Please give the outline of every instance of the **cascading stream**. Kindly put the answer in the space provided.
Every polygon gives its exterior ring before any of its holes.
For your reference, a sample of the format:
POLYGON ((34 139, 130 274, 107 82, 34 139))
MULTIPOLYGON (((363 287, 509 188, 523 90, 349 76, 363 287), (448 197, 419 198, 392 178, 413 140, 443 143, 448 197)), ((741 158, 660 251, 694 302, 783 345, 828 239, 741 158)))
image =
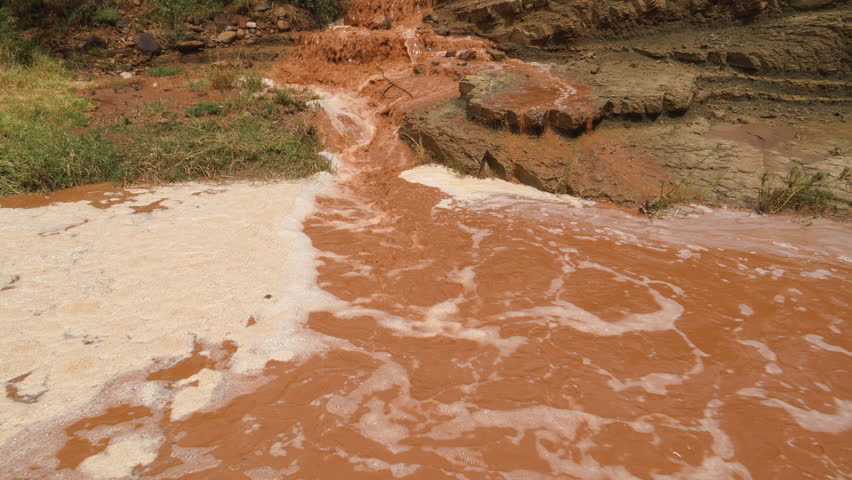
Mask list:
MULTIPOLYGON (((458 176, 439 166, 422 165, 397 133, 405 112, 458 96, 458 82, 464 74, 495 68, 483 41, 439 37, 408 24, 416 2, 388 15, 400 24, 389 30, 338 28, 309 38, 273 71, 276 81, 313 87, 322 93, 320 125, 338 172, 305 185, 231 186, 207 198, 192 194, 202 186, 168 187, 151 196, 178 200, 140 245, 172 232, 168 225, 193 209, 241 234, 219 254, 229 262, 198 270, 203 279, 233 278, 198 295, 234 318, 203 321, 182 333, 186 356, 167 355, 178 346, 148 339, 147 329, 128 330, 155 359, 111 370, 104 385, 76 411, 22 421, 0 450, 5 478, 311 479, 315 478, 500 479, 761 479, 846 478, 852 475, 852 389, 848 381, 852 352, 848 326, 852 257, 847 226, 820 220, 806 229, 786 218, 710 209, 704 215, 652 222, 615 209, 502 181, 458 176), (237 306, 248 303, 249 286, 269 292, 250 317, 237 306), (450 49, 474 49, 477 57, 464 65, 444 53, 450 49), (230 282, 247 288, 238 297, 215 300, 230 282), (412 64, 427 65, 425 74, 412 74, 412 64)), ((62 373, 38 369, 5 385, 23 416, 42 379, 62 373)), ((131 296, 129 287, 115 280, 89 287, 127 291, 127 304, 143 311, 157 285, 142 284, 145 295, 131 296)), ((53 217, 92 215, 80 206, 50 207, 33 230, 53 217)), ((549 76, 546 68, 511 60, 498 68, 549 76)), ((213 314, 165 302, 161 317, 183 312, 191 319, 213 314)), ((117 213, 74 228, 92 228, 113 221, 115 230, 130 223, 117 213)), ((95 308, 79 299, 59 314, 87 316, 95 308)), ((352 2, 360 17, 376 14, 378 2, 352 2)), ((205 238, 203 223, 171 242, 205 238)), ((28 298, 23 288, 10 301, 23 312, 28 298)), ((167 258, 174 266, 193 257, 167 258)), ((120 331, 103 333, 107 345, 120 331)), ((556 92, 571 92, 568 81, 556 92)), ((89 265, 85 251, 76 260, 89 265)))

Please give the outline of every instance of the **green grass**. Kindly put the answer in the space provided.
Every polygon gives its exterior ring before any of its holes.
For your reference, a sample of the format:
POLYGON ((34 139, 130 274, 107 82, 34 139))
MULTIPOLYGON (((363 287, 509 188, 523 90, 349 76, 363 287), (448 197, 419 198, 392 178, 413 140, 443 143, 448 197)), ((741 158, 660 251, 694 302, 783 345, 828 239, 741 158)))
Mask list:
POLYGON ((173 27, 177 27, 182 23, 188 21, 194 22, 207 20, 217 12, 223 11, 224 7, 230 3, 229 0, 152 0, 152 9, 149 11, 155 20, 162 22, 168 26, 173 27))
POLYGON ((248 113, 238 113, 224 122, 212 117, 198 118, 161 124, 150 123, 137 127, 128 127, 120 134, 141 139, 130 144, 129 155, 132 159, 133 179, 150 183, 184 181, 202 177, 209 178, 301 178, 329 168, 327 161, 318 155, 321 145, 317 132, 312 126, 297 122, 285 128, 273 121, 248 113))
POLYGON ((75 130, 86 125, 90 102, 68 94, 35 96, 25 99, 5 100, 0 105, 0 194, 55 190, 82 184, 121 180, 126 174, 125 162, 120 159, 112 143, 98 133, 71 133, 75 130))
POLYGON ((193 117, 199 117, 207 115, 214 116, 225 114, 225 108, 221 104, 209 102, 201 102, 185 109, 187 114, 193 117))
POLYGON ((852 179, 852 168, 844 168, 841 173, 835 176, 825 172, 805 173, 800 167, 794 167, 783 177, 771 175, 767 172, 762 175, 758 194, 756 210, 761 213, 775 214, 786 210, 816 215, 825 215, 837 212, 837 205, 842 202, 830 189, 839 186, 849 186, 852 179))
POLYGON ((189 108, 189 119, 160 99, 142 107, 134 114, 113 122, 99 122, 89 119, 94 103, 73 94, 75 88, 92 89, 92 84, 75 82, 56 60, 36 54, 29 66, 19 64, 0 48, 0 81, 5 85, 0 101, 0 194, 48 191, 84 184, 104 182, 123 184, 184 181, 199 178, 300 178, 329 168, 327 160, 320 156, 321 138, 314 127, 290 115, 281 107, 264 98, 254 99, 247 89, 254 84, 249 81, 232 94, 242 99, 235 103, 216 104, 202 103, 189 108))
POLYGON ((277 91, 274 95, 273 100, 275 104, 301 111, 308 110, 310 102, 319 98, 314 94, 307 90, 296 90, 288 88, 284 88, 277 91))
POLYGON ((107 6, 100 6, 90 15, 89 22, 94 25, 114 25, 121 17, 121 16, 116 8, 107 6))
POLYGON ((146 75, 153 77, 165 77, 177 75, 183 72, 183 68, 176 66, 158 66, 154 67, 146 68, 146 75))
POLYGON ((659 217, 664 215, 677 205, 683 203, 696 197, 687 184, 683 181, 679 182, 661 181, 659 194, 653 198, 645 200, 639 209, 641 213, 650 217, 659 217))

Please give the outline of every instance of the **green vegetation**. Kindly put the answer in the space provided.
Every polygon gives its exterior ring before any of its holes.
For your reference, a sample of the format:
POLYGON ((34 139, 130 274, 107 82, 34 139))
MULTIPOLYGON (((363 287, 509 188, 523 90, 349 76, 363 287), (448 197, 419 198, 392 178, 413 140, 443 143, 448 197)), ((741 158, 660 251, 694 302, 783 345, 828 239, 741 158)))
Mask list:
POLYGON ((659 217, 664 215, 674 206, 696 197, 684 180, 676 183, 668 181, 660 181, 660 193, 655 197, 647 200, 641 205, 639 209, 641 213, 650 217, 659 217))
POLYGON ((73 134, 73 129, 83 127, 87 122, 86 112, 90 105, 88 101, 63 92, 58 95, 39 95, 27 98, 5 98, 0 105, 0 194, 53 190, 82 184, 121 179, 124 175, 124 162, 116 161, 117 155, 111 142, 97 133, 73 134))
POLYGON ((345 10, 345 6, 340 0, 297 0, 292 3, 307 10, 321 23, 330 23, 336 20, 345 10))
POLYGON ((816 215, 824 215, 836 212, 837 206, 841 201, 829 188, 844 184, 848 187, 852 181, 852 168, 844 168, 840 174, 834 176, 826 172, 819 172, 808 174, 798 167, 794 167, 783 177, 771 175, 767 172, 762 175, 758 194, 756 210, 761 213, 777 213, 786 210, 816 215))
POLYGON ((230 3, 229 0, 153 0, 150 12, 154 19, 162 22, 171 27, 175 27, 186 21, 192 21, 194 22, 208 20, 212 15, 221 10, 230 3))
POLYGON ((225 109, 221 104, 206 102, 201 102, 185 109, 188 115, 195 117, 199 117, 207 115, 211 115, 213 116, 225 114, 225 109))
POLYGON ((122 133, 141 140, 131 144, 129 156, 132 160, 133 179, 148 182, 164 182, 183 181, 201 177, 225 178, 234 177, 270 178, 278 177, 297 178, 306 176, 328 168, 327 161, 318 155, 320 144, 317 132, 308 124, 296 122, 284 128, 272 118, 265 118, 247 112, 234 114, 226 123, 214 118, 193 118, 187 121, 176 121, 165 123, 146 123, 139 127, 129 127, 122 133))
POLYGON ((179 74, 183 72, 183 68, 176 66, 158 66, 146 69, 146 75, 153 77, 162 77, 173 76, 179 74))
POLYGON ((94 25, 114 25, 120 17, 117 8, 106 6, 101 6, 94 11, 89 19, 89 22, 94 25))
MULTIPOLYGON (((95 104, 74 94, 74 89, 92 89, 90 84, 75 82, 58 61, 35 51, 28 65, 18 64, 17 57, 5 46, 0 52, 0 81, 5 86, 0 101, 0 194, 55 190, 82 184, 104 182, 122 183, 183 181, 201 177, 220 178, 258 178, 262 179, 303 177, 328 168, 328 162, 319 155, 321 141, 315 127, 289 115, 286 109, 263 97, 254 99, 251 89, 260 84, 259 75, 245 75, 233 95, 238 99, 222 103, 201 103, 188 108, 185 115, 162 99, 148 103, 118 120, 92 120, 91 113, 95 104)), ((110 84, 114 90, 142 87, 138 82, 124 81, 110 84)))
POLYGON ((30 64, 33 58, 34 53, 34 47, 32 43, 21 38, 17 33, 15 29, 17 20, 12 9, 8 7, 0 7, 0 59, 1 65, 4 69, 10 66, 30 64))
POLYGON ((276 92, 273 100, 276 104, 291 108, 298 110, 305 110, 309 108, 309 103, 320 98, 308 90, 283 89, 276 92))

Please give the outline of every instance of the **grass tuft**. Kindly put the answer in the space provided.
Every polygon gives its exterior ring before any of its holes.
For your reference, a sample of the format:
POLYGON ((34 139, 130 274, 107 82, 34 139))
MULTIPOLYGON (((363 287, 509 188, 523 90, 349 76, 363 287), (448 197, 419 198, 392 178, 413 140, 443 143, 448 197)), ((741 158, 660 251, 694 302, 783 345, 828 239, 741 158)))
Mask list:
POLYGON ((165 77, 177 75, 183 72, 183 68, 176 66, 157 66, 146 69, 146 75, 153 77, 165 77))
POLYGON ((94 11, 88 21, 93 25, 114 25, 121 17, 121 16, 116 8, 107 6, 101 6, 94 11))
POLYGON ((225 108, 221 104, 208 102, 201 102, 185 109, 188 114, 193 117, 199 117, 207 115, 214 116, 225 114, 225 108))
POLYGON ((798 167, 794 167, 783 177, 773 176, 766 172, 762 175, 758 195, 756 210, 761 213, 773 214, 786 210, 816 215, 825 215, 837 212, 837 205, 842 201, 829 189, 842 184, 848 186, 852 180, 852 168, 844 168, 840 174, 834 176, 826 172, 819 172, 808 174, 798 167))

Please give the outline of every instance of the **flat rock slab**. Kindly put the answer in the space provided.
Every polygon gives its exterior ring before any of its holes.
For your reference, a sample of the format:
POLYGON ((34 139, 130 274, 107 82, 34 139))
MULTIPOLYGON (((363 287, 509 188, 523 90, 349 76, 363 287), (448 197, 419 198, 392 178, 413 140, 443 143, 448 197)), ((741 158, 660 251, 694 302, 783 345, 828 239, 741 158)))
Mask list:
POLYGON ((533 65, 513 66, 509 69, 483 72, 466 77, 460 84, 460 92, 469 118, 491 127, 507 128, 512 131, 539 135, 548 128, 554 128, 564 133, 574 134, 591 127, 594 121, 601 117, 605 102, 592 93, 591 88, 568 80, 552 73, 545 68, 533 65))
POLYGON ((426 156, 425 160, 444 164, 460 172, 479 177, 492 177, 524 184, 549 192, 574 194, 587 198, 612 200, 618 203, 636 206, 657 194, 663 176, 651 162, 627 148, 600 141, 596 135, 584 135, 575 139, 567 139, 552 132, 546 132, 540 136, 518 135, 488 127, 468 118, 464 101, 458 99, 410 113, 400 131, 400 137, 426 156))
POLYGON ((595 94, 605 101, 605 115, 635 119, 654 118, 664 113, 670 115, 679 115, 684 113, 692 106, 695 96, 697 75, 693 68, 689 65, 654 60, 635 53, 607 52, 600 52, 593 57, 577 60, 560 65, 557 69, 562 75, 572 78, 594 89, 595 94))

